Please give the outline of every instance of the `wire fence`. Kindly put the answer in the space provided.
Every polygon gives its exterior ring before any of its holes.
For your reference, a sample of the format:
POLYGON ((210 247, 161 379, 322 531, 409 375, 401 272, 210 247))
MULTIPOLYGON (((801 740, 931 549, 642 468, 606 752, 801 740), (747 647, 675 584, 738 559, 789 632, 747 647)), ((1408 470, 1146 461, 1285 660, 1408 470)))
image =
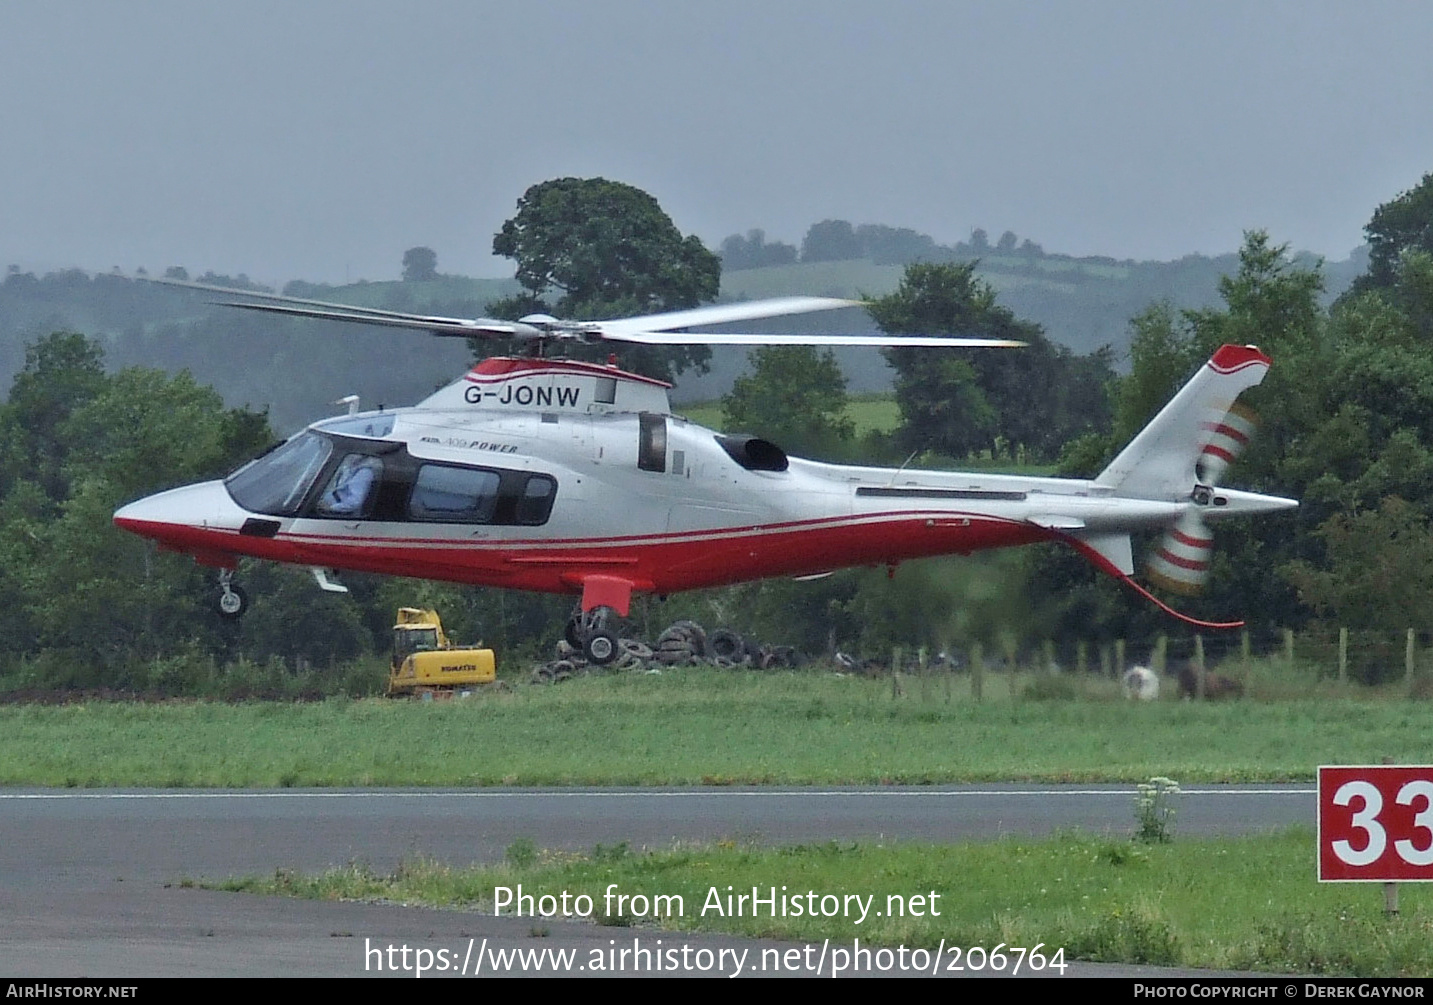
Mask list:
POLYGON ((1177 683, 1178 692, 1195 699, 1241 695, 1280 697, 1334 693, 1361 685, 1418 698, 1433 698, 1433 630, 1408 629, 1401 631, 1336 628, 1299 631, 1280 629, 1249 630, 1211 634, 1162 634, 1149 638, 1078 641, 1011 642, 937 652, 913 647, 896 647, 887 661, 866 661, 866 670, 907 676, 970 675, 972 691, 978 698, 985 675, 1030 675, 1118 683, 1134 668, 1145 667, 1157 677, 1177 683))

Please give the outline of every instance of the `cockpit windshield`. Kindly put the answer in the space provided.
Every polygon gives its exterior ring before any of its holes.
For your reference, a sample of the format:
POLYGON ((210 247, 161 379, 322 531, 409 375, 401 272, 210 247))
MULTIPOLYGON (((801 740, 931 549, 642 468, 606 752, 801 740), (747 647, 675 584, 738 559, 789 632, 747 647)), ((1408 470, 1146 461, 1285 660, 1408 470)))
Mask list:
POLYGON ((251 512, 283 516, 295 514, 331 453, 332 445, 328 438, 306 431, 246 465, 227 478, 224 484, 237 504, 251 512))

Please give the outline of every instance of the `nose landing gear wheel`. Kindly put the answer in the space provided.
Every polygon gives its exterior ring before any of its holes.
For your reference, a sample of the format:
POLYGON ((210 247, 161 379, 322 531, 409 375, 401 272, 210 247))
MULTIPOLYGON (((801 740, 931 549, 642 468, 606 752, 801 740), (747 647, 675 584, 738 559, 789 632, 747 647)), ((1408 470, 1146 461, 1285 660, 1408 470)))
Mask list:
POLYGON ((227 620, 237 620, 246 612, 249 604, 246 592, 241 587, 230 584, 217 598, 215 605, 218 615, 227 620))
POLYGON ((220 594, 215 603, 216 610, 220 617, 226 620, 238 620, 247 610, 249 602, 246 592, 232 582, 234 569, 222 569, 219 575, 220 594))

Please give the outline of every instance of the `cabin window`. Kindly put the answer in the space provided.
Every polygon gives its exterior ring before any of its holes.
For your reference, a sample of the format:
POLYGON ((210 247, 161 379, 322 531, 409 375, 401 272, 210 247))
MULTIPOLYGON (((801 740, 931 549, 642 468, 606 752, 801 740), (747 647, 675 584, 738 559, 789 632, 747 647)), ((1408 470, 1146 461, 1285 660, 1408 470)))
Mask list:
POLYGON ((666 430, 666 416, 644 412, 639 414, 639 443, 638 466, 641 470, 661 473, 666 471, 667 428, 666 430))
POLYGON ((497 472, 435 464, 424 464, 419 468, 409 503, 409 515, 413 520, 477 523, 490 523, 498 499, 500 478, 497 472))
POLYGON ((236 503, 248 511, 279 516, 292 515, 297 511, 332 452, 330 440, 312 433, 303 433, 239 469, 225 481, 226 488, 236 503))
POLYGON ((555 499, 556 483, 551 477, 544 475, 532 475, 527 477, 522 493, 518 500, 515 513, 515 524, 534 526, 547 523, 555 499))
POLYGON ((615 404, 617 380, 612 377, 595 377, 594 402, 601 404, 615 404))
POLYGON ((377 486, 382 477, 383 463, 378 457, 355 454, 349 454, 343 458, 318 500, 315 511, 322 516, 357 518, 367 517, 372 510, 374 500, 377 496, 377 486))

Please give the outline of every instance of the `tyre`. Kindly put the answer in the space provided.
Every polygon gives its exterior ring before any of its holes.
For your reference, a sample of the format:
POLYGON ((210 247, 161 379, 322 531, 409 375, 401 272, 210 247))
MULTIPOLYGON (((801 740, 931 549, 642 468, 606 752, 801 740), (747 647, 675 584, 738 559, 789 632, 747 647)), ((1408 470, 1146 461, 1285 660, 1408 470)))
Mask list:
POLYGON ((713 631, 708 639, 708 649, 711 656, 724 660, 730 664, 734 664, 742 661, 745 655, 745 647, 742 637, 736 632, 724 628, 713 631))
POLYGON ((215 608, 220 617, 226 620, 238 620, 247 610, 249 602, 245 591, 237 585, 230 584, 229 588, 220 594, 215 603, 215 608))
POLYGON ((660 650, 665 642, 681 640, 688 642, 691 653, 698 659, 708 656, 708 646, 706 633, 697 623, 685 620, 676 622, 663 632, 658 639, 658 649, 660 650))
POLYGON ((583 654, 589 663, 596 666, 604 666, 614 661, 620 653, 620 648, 617 638, 609 632, 599 630, 591 634, 583 643, 583 654))
POLYGON ((623 654, 628 654, 639 660, 647 660, 653 658, 653 650, 642 641, 631 639, 621 639, 620 644, 623 654))

